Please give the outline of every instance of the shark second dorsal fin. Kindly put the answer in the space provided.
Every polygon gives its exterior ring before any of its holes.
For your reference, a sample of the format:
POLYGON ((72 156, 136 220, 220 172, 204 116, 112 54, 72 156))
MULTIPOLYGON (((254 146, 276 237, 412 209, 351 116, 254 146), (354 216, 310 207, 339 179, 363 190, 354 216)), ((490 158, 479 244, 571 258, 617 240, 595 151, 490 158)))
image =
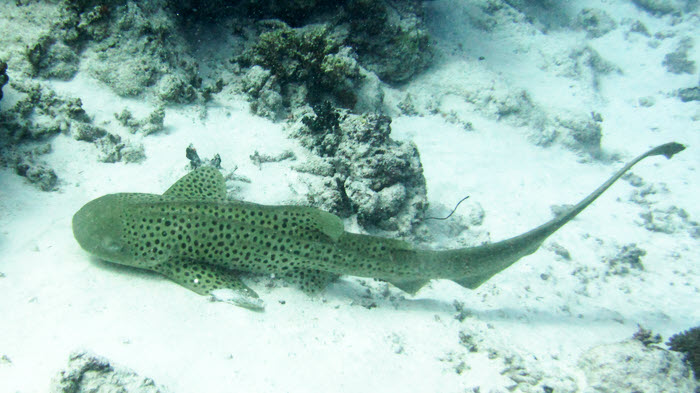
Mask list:
POLYGON ((219 171, 212 167, 201 167, 184 176, 174 183, 163 195, 165 196, 192 199, 224 199, 226 195, 225 182, 223 177, 219 171))
POLYGON ((310 209, 314 222, 317 227, 317 229, 333 240, 335 241, 345 232, 343 223, 341 219, 335 215, 324 211, 314 209, 310 209))
POLYGON ((305 226, 309 229, 317 231, 327 236, 333 241, 337 241, 341 235, 345 233, 343 221, 337 216, 331 213, 326 212, 316 208, 304 206, 284 205, 279 206, 268 206, 267 209, 274 209, 279 212, 288 213, 296 217, 294 220, 294 225, 305 226))

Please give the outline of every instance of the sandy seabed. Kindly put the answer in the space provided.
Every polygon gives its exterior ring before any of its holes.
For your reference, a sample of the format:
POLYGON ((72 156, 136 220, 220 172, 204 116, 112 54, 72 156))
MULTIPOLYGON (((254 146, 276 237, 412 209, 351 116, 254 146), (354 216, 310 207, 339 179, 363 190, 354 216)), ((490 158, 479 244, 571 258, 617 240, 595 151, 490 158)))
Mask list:
MULTIPOLYGON (((286 126, 250 114, 246 102, 215 99, 203 120, 197 107, 167 107, 164 132, 142 138, 147 159, 139 164, 97 163, 95 148, 64 135, 55 136, 47 162, 62 176, 58 192, 41 192, 8 169, 0 170, 0 367, 0 392, 44 393, 72 351, 86 349, 151 378, 173 392, 545 392, 630 391, 632 385, 650 392, 691 386, 658 374, 652 360, 618 373, 620 390, 592 390, 601 369, 620 366, 608 362, 621 347, 591 352, 593 348, 630 339, 640 325, 665 337, 697 325, 700 319, 698 218, 699 105, 679 100, 677 90, 698 85, 698 74, 672 74, 662 62, 683 37, 700 38, 697 10, 683 18, 655 16, 626 1, 579 2, 578 7, 602 8, 618 25, 602 37, 588 38, 585 31, 565 27, 542 33, 525 23, 486 30, 476 28, 470 2, 426 1, 427 22, 441 57, 426 71, 400 88, 385 86, 385 103, 392 116, 392 138, 417 144, 421 157, 431 206, 447 208, 467 194, 471 205, 456 213, 467 215, 478 205, 486 214, 479 229, 495 241, 525 232, 551 218, 550 206, 577 202, 631 158, 655 145, 676 140, 689 148, 669 161, 659 157, 648 159, 633 170, 643 184, 622 180, 578 217, 552 236, 541 249, 472 291, 448 281, 433 281, 414 296, 372 279, 345 277, 314 298, 268 277, 245 277, 266 302, 266 311, 258 313, 199 296, 155 274, 100 262, 79 248, 71 232, 71 215, 89 200, 105 194, 122 191, 160 193, 188 171, 183 151, 192 142, 204 157, 219 153, 228 167, 252 181, 238 184, 236 198, 263 204, 280 204, 297 200, 306 190, 303 176, 284 161, 257 166, 247 158, 256 151, 274 155, 290 149, 302 161, 308 154, 295 140, 287 138, 286 126), (466 98, 477 89, 497 96, 522 91, 551 118, 570 112, 597 112, 603 119, 602 152, 618 159, 594 160, 556 143, 546 148, 532 143, 533 124, 500 120, 489 112, 488 100, 466 98), (584 69, 567 75, 564 54, 583 47, 592 49, 620 71, 598 76, 584 69), (408 91, 416 103, 432 102, 436 111, 408 117, 395 109, 408 91), (623 257, 631 244, 645 252, 636 265, 623 257), (651 36, 630 32, 631 21, 643 21, 651 36), (653 214, 668 231, 652 230, 647 214, 653 214)), ((96 123, 114 121, 114 113, 126 107, 139 114, 154 109, 148 101, 121 98, 83 72, 69 82, 49 82, 57 92, 79 98, 96 123)), ((2 103, 2 111, 20 94, 7 87, 2 103)), ((698 43, 686 53, 690 61, 700 62, 698 43)), ((631 357, 654 349, 631 345, 631 357)), ((451 244, 447 233, 435 243, 451 244)), ((358 229, 349 219, 346 229, 358 229)))

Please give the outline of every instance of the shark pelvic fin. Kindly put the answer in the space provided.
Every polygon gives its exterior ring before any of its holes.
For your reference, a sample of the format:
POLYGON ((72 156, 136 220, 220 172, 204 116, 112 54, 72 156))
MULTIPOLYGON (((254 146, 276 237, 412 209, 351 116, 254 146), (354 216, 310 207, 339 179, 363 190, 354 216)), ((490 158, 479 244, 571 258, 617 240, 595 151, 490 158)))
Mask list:
POLYGON ((420 279, 416 280, 389 280, 388 282, 395 286, 403 291, 413 295, 419 291, 424 285, 428 283, 429 279, 420 279))
POLYGON ((286 280, 297 286, 308 295, 314 295, 325 289, 328 284, 336 280, 339 276, 339 275, 315 269, 306 269, 298 268, 281 276, 286 280))

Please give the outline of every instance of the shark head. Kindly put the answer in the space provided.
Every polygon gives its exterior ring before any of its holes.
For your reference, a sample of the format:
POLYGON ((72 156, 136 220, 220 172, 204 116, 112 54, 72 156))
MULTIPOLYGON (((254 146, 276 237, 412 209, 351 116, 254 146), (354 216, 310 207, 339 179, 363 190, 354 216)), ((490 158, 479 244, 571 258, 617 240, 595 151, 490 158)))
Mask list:
POLYGON ((128 265, 136 265, 129 256, 133 254, 123 235, 122 204, 118 194, 111 194, 93 200, 86 204, 73 216, 72 227, 75 238, 82 248, 98 258, 111 262, 128 265))

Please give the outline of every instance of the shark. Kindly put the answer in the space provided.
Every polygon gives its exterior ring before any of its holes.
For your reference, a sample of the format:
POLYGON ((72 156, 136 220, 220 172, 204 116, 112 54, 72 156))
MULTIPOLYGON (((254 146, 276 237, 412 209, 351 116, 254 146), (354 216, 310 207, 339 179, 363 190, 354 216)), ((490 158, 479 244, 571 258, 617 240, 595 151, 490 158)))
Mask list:
POLYGON ((72 230, 77 243, 89 254, 108 262, 154 271, 199 294, 217 297, 239 306, 262 311, 265 302, 239 278, 242 273, 264 273, 286 278, 308 293, 317 293, 341 275, 368 277, 385 281, 410 294, 414 294, 432 279, 449 279, 466 288, 475 289, 522 258, 536 252, 546 239, 585 209, 633 166, 647 157, 662 155, 669 159, 686 148, 681 143, 673 142, 655 147, 633 159, 577 204, 536 228, 508 239, 472 247, 441 250, 421 248, 402 240, 345 231, 343 222, 338 216, 312 207, 289 205, 269 206, 227 198, 224 177, 214 167, 200 167, 183 176, 162 194, 128 193, 109 194, 90 201, 73 215, 72 230))

